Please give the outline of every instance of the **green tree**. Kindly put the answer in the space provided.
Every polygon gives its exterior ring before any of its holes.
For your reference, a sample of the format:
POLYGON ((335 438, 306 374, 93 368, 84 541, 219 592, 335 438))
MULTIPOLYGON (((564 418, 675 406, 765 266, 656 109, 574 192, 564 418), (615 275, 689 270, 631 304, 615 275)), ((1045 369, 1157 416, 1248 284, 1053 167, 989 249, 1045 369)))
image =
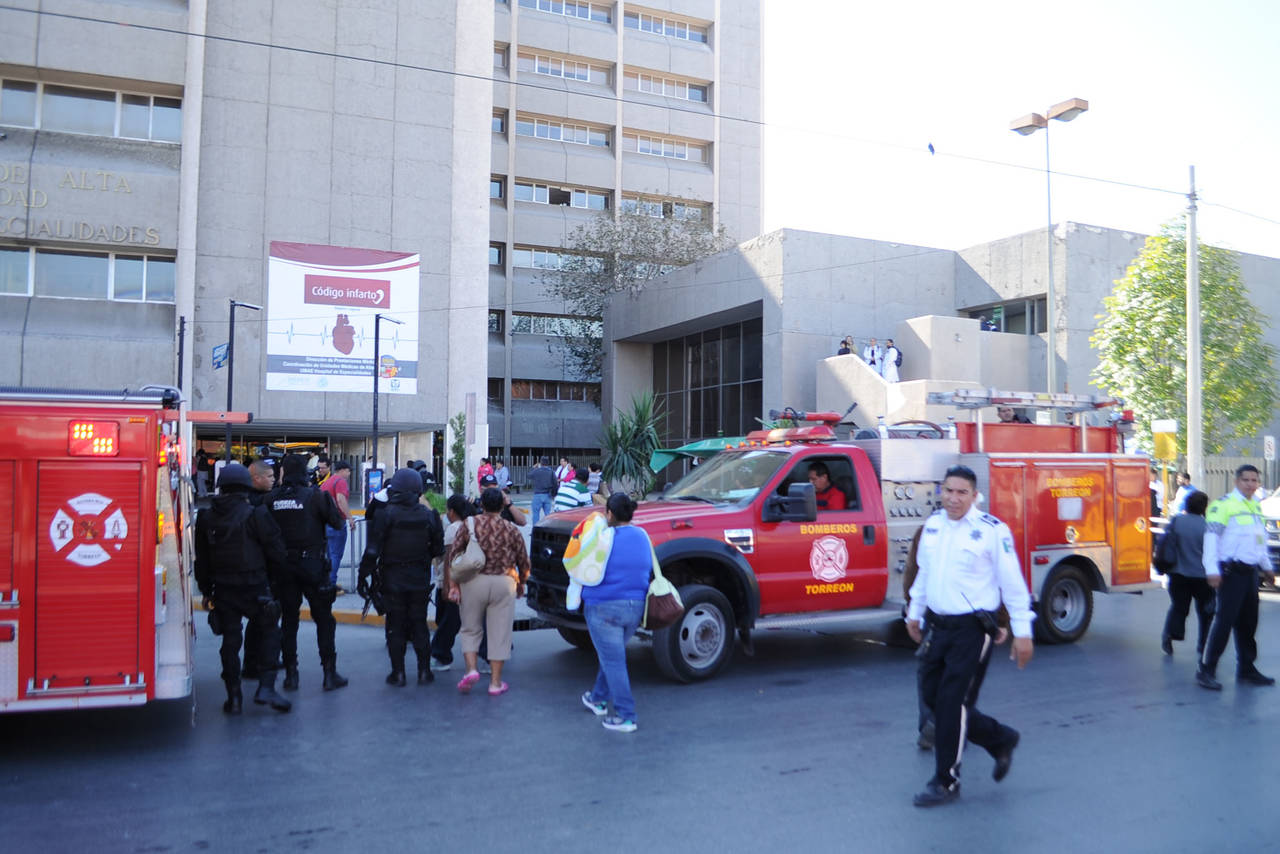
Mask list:
POLYGON ((451 433, 451 440, 447 465, 449 476, 449 485, 452 493, 463 494, 466 479, 465 462, 465 451, 466 417, 464 412, 459 412, 449 420, 449 426, 451 433))
POLYGON ((617 411, 614 419, 606 425, 600 441, 606 458, 602 466, 602 475, 606 482, 617 483, 634 495, 642 496, 653 489, 656 481, 656 474, 649 466, 650 457, 660 446, 658 426, 665 414, 651 392, 646 391, 633 398, 630 412, 617 411))
POLYGON ((625 211, 616 217, 607 211, 575 228, 566 236, 557 269, 543 271, 539 280, 549 295, 564 302, 568 314, 572 316, 559 340, 569 372, 581 380, 593 380, 602 375, 603 352, 601 320, 610 299, 617 294, 638 294, 657 277, 726 249, 732 244, 723 226, 670 216, 659 217, 625 211))
MULTIPOLYGON (((1151 447, 1150 421, 1163 418, 1178 419, 1178 452, 1186 451, 1186 237, 1183 225, 1172 222, 1150 238, 1105 303, 1090 344, 1099 351, 1099 362, 1093 373, 1094 384, 1122 398, 1135 411, 1137 435, 1145 447, 1151 447)), ((1262 340, 1268 320, 1249 300, 1232 252, 1202 244, 1199 249, 1201 295, 1204 452, 1220 454, 1229 443, 1252 439, 1272 418, 1277 402, 1276 349, 1262 340)))

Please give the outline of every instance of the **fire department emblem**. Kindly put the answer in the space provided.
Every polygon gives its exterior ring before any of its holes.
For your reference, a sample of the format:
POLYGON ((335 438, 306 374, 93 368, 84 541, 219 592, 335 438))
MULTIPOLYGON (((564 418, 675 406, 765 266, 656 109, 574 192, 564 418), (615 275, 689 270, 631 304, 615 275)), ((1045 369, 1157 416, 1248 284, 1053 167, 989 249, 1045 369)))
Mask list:
POLYGON ((50 523, 49 536, 55 552, 71 562, 86 567, 96 566, 109 560, 122 549, 129 532, 127 521, 122 511, 112 499, 95 493, 85 493, 70 499, 57 509, 50 523))
POLYGON ((844 540, 835 536, 823 536, 813 542, 809 562, 814 579, 825 582, 833 582, 845 577, 848 563, 848 552, 844 540))

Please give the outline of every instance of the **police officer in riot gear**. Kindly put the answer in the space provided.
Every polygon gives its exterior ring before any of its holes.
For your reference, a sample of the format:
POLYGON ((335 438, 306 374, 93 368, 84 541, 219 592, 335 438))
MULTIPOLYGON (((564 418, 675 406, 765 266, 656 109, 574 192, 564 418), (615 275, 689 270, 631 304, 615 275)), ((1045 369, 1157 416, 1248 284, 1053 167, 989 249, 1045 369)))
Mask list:
POLYGON ((319 653, 324 674, 323 687, 326 691, 347 686, 348 680, 336 672, 335 620, 332 614, 332 605, 336 597, 336 589, 329 579, 326 527, 337 528, 345 524, 342 514, 328 494, 309 484, 306 457, 290 453, 284 458, 282 485, 268 493, 264 503, 281 530, 287 557, 286 568, 272 584, 282 608, 282 643, 286 690, 296 690, 299 682, 297 648, 297 636, 302 598, 306 597, 316 629, 319 653))
MULTIPOLYGON (((262 506, 267 494, 274 486, 274 472, 272 463, 267 460, 256 460, 247 466, 251 478, 253 490, 248 493, 250 505, 256 508, 262 506)), ((246 679, 257 679, 259 674, 258 663, 258 652, 259 642, 257 625, 253 621, 249 621, 244 632, 243 649, 244 661, 241 671, 242 677, 246 679)), ((278 670, 282 665, 277 661, 273 667, 278 670)))
POLYGON ((268 704, 277 711, 288 712, 292 704, 275 691, 276 663, 280 642, 279 607, 269 588, 269 571, 279 571, 286 559, 278 526, 263 507, 253 508, 248 501, 253 482, 246 467, 232 462, 222 469, 218 481, 219 494, 213 497, 211 507, 198 513, 195 530, 195 580, 206 602, 213 602, 210 624, 216 634, 222 634, 221 657, 227 697, 222 710, 231 715, 242 713, 239 654, 242 637, 241 620, 247 618, 257 626, 259 638, 258 655, 259 686, 253 698, 256 704, 268 704))
POLYGON ((412 468, 400 468, 387 485, 387 505, 376 514, 360 567, 359 590, 365 595, 375 571, 380 577, 383 606, 386 612, 386 641, 392 669, 386 680, 388 684, 399 687, 406 686, 405 657, 407 642, 412 641, 418 664, 418 684, 426 684, 434 680, 430 667, 430 636, 426 616, 431 584, 431 560, 443 554, 443 528, 437 512, 419 502, 424 480, 412 468))

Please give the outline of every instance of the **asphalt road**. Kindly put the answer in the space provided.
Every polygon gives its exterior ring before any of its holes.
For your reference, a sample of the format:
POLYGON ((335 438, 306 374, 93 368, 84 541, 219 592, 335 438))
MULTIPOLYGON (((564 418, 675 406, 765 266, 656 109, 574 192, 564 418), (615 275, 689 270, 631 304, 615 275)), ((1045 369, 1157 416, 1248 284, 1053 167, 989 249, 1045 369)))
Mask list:
MULTIPOLYGON (((293 713, 282 715, 248 704, 242 718, 223 717, 215 640, 201 627, 195 700, 134 709, 0 717, 0 847, 14 852, 355 851, 568 851, 1181 852, 1274 850, 1280 689, 1236 686, 1231 648, 1219 668, 1227 688, 1215 695, 1193 685, 1194 654, 1182 643, 1170 661, 1159 654, 1158 635, 1167 599, 1157 593, 1098 598, 1095 623, 1082 643, 1042 648, 1024 673, 1001 655, 991 666, 980 707, 1023 731, 1010 777, 996 785, 986 753, 969 751, 960 801, 929 812, 911 807, 911 797, 932 773, 932 757, 914 747, 914 674, 911 653, 856 634, 762 633, 753 660, 738 653, 726 672, 709 683, 681 687, 663 680, 640 640, 628 650, 641 728, 631 735, 606 732, 578 701, 594 674, 594 660, 544 630, 519 634, 506 696, 459 695, 453 670, 428 687, 391 688, 381 683, 387 669, 380 629, 339 625, 340 669, 353 680, 346 690, 323 694, 310 624, 302 628, 304 667, 293 713)), ((1260 668, 1280 675, 1280 605, 1263 602, 1260 668)))

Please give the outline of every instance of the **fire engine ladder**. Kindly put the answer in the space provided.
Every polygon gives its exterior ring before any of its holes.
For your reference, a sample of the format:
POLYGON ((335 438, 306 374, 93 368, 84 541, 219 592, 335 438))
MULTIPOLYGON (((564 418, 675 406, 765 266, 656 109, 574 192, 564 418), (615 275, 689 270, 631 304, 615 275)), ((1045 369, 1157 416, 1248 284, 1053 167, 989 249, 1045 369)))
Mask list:
POLYGON ((1081 442, 1080 452, 1087 452, 1087 425, 1083 417, 1085 413, 1108 408, 1114 409, 1107 420, 1122 430, 1133 423, 1132 413, 1123 409, 1123 401, 1115 397, 1099 395, 1082 395, 1062 393, 1006 391, 989 388, 985 389, 960 389, 950 392, 929 392, 927 400, 929 404, 954 406, 959 409, 971 409, 977 428, 978 448, 984 447, 983 434, 983 421, 978 413, 980 409, 996 406, 1013 406, 1058 412, 1068 416, 1080 431, 1081 442))

